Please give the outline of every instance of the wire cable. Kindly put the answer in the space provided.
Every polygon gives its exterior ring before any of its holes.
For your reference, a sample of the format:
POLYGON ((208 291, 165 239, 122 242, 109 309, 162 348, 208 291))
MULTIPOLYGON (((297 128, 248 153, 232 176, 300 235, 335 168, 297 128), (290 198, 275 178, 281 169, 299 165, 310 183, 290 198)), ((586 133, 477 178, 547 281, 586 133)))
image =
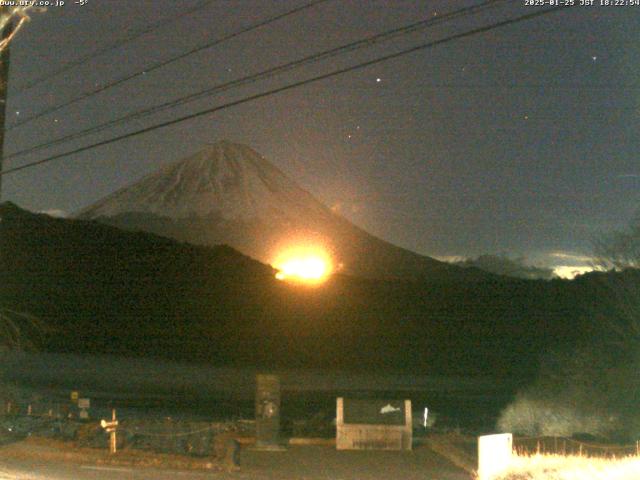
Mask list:
POLYGON ((257 73, 219 84, 201 91, 136 112, 131 113, 89 128, 69 134, 54 140, 5 155, 4 160, 38 151, 116 126, 129 121, 142 118, 156 113, 225 91, 265 79, 314 63, 346 53, 371 46, 404 35, 463 16, 479 13, 489 8, 493 8, 508 0, 488 0, 480 4, 456 10, 437 17, 432 17, 407 25, 367 37, 363 39, 301 58, 257 73))
POLYGON ((430 48, 506 26, 537 18, 547 14, 561 11, 571 7, 567 6, 559 6, 538 11, 470 30, 433 41, 425 43, 348 67, 337 69, 327 73, 292 83, 197 112, 134 131, 69 151, 51 156, 19 166, 1 171, 0 176, 6 175, 47 163, 79 153, 143 134, 210 114, 259 99, 297 88, 375 65, 413 53, 430 48))
POLYGON ((165 60, 157 62, 143 69, 127 75, 118 79, 72 98, 61 104, 47 108, 33 115, 23 119, 6 128, 5 131, 9 131, 13 129, 24 125, 44 116, 55 112, 63 108, 98 94, 129 81, 142 76, 199 52, 213 47, 244 34, 265 26, 282 19, 330 0, 314 0, 308 3, 240 29, 234 32, 201 45, 195 47, 183 53, 165 60))
POLYGON ((12 94, 19 94, 32 88, 41 83, 94 59, 96 57, 117 49, 122 46, 166 25, 172 23, 182 18, 190 15, 206 7, 215 0, 204 0, 195 5, 193 8, 186 10, 177 15, 165 18, 157 22, 151 24, 121 39, 115 41, 101 48, 95 50, 68 63, 53 71, 17 88, 12 94))

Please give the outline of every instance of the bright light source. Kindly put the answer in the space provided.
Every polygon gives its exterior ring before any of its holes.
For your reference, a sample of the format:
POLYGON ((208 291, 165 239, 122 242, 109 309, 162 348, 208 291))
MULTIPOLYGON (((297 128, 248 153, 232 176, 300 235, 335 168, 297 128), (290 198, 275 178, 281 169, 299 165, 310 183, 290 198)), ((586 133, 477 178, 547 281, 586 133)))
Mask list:
POLYGON ((328 255, 321 250, 316 248, 304 247, 291 249, 280 255, 274 263, 274 266, 278 271, 276 278, 280 280, 287 280, 298 281, 308 283, 320 283, 325 281, 332 271, 331 262, 328 255))
POLYGON ((326 275, 326 266, 323 260, 311 257, 313 258, 292 259, 282 265, 276 277, 280 279, 285 279, 288 277, 297 277, 304 280, 318 280, 326 275))

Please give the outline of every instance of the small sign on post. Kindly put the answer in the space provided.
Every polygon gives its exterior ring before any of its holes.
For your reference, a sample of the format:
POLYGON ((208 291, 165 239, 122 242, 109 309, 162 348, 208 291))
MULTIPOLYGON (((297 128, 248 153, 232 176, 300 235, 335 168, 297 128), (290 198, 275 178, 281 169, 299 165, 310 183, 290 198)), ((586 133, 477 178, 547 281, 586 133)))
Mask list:
POLYGON ((70 395, 70 399, 72 403, 77 403, 78 401, 79 396, 79 392, 77 391, 71 391, 70 395))
POLYGON ((86 398, 79 398, 77 404, 79 411, 79 418, 85 420, 89 419, 89 417, 90 399, 86 398))
POLYGON ((118 422, 116 418, 116 411, 114 408, 112 411, 112 420, 109 422, 103 419, 101 422, 101 426, 106 432, 110 433, 110 453, 114 455, 117 451, 117 440, 116 433, 118 422))
POLYGON ((478 480, 492 480, 497 478, 507 470, 511 464, 513 452, 513 441, 512 434, 509 433, 505 434, 498 434, 482 436, 478 437, 478 480))

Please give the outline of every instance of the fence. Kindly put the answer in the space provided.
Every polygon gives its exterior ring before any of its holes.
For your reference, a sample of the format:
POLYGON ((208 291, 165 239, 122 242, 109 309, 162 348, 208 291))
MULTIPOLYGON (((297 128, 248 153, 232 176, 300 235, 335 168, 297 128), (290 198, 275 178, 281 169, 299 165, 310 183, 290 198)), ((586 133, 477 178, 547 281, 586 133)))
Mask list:
POLYGON ((34 416, 54 418, 59 418, 67 416, 71 411, 71 407, 68 403, 48 401, 18 402, 11 400, 6 400, 0 413, 4 415, 19 415, 34 416))
POLYGON ((575 438, 565 437, 554 437, 543 436, 539 437, 514 437, 513 443, 514 450, 519 454, 531 454, 538 453, 568 455, 580 455, 596 457, 619 457, 633 455, 640 455, 640 442, 625 445, 605 444, 583 441, 575 438))
MULTIPOLYGON (((167 417, 162 419, 152 418, 119 419, 117 431, 118 449, 127 448, 158 452, 199 456, 214 456, 216 437, 222 434, 241 437, 255 435, 255 422, 241 419, 219 422, 178 420, 167 417)), ((7 400, 0 415, 0 433, 16 439, 30 435, 36 435, 74 441, 80 447, 109 448, 109 436, 99 424, 99 417, 84 421, 78 418, 78 409, 69 403, 47 403, 21 404, 7 400)))

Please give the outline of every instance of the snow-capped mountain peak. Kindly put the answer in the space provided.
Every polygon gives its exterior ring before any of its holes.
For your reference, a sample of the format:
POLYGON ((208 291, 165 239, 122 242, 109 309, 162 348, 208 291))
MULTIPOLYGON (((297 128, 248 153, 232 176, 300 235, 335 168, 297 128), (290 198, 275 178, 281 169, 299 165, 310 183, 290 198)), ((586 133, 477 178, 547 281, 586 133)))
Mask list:
POLYGON ((125 213, 141 213, 176 219, 214 216, 226 220, 239 221, 270 220, 274 217, 295 217, 310 210, 327 215, 326 208, 263 157, 249 147, 224 140, 207 146, 192 156, 164 167, 135 183, 116 192, 81 212, 79 216, 85 218, 110 217, 125 213))

